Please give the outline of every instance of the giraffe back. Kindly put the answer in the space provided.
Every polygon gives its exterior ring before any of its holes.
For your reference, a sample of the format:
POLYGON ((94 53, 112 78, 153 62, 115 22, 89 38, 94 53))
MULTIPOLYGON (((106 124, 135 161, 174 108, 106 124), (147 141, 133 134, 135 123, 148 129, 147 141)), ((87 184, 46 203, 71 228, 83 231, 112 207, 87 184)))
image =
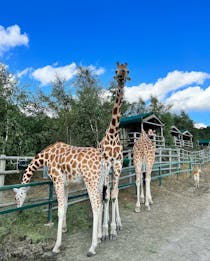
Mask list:
POLYGON ((54 181, 56 181, 60 175, 64 175, 67 181, 69 182, 73 181, 76 176, 80 175, 86 178, 91 177, 100 171, 101 171, 101 163, 102 157, 100 149, 89 147, 76 147, 60 142, 58 142, 52 145, 51 145, 36 155, 35 157, 29 165, 25 172, 25 178, 30 178, 35 171, 39 168, 46 166, 48 167, 48 174, 50 178, 54 181))
POLYGON ((145 131, 142 131, 141 135, 135 143, 133 148, 133 152, 134 162, 142 161, 146 161, 146 160, 153 163, 155 159, 155 146, 152 140, 150 139, 145 131))

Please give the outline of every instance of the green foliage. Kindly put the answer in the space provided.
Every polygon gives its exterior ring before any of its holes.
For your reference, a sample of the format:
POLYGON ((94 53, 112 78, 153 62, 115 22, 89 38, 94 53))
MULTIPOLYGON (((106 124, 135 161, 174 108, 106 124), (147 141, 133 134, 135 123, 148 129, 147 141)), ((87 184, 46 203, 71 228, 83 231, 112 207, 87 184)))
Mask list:
MULTIPOLYGON (((52 82, 50 90, 47 94, 41 91, 33 95, 25 90, 8 70, 6 66, 0 63, 0 154, 13 155, 33 155, 49 145, 57 141, 63 141, 70 144, 80 146, 97 146, 103 137, 111 119, 113 104, 116 96, 117 82, 112 80, 108 89, 105 93, 102 89, 96 76, 89 68, 82 67, 78 67, 77 73, 75 80, 72 84, 77 93, 71 94, 72 86, 58 77, 52 82)), ((129 103, 124 99, 122 103, 121 110, 122 115, 127 115, 140 114, 152 111, 165 123, 164 132, 167 146, 173 145, 170 129, 173 124, 180 129, 188 129, 193 135, 193 139, 196 143, 198 139, 210 139, 210 127, 202 130, 198 130, 193 127, 193 122, 185 112, 181 112, 180 115, 170 113, 171 105, 166 105, 160 102, 157 98, 152 96, 149 104, 147 104, 140 98, 136 103, 129 103)))

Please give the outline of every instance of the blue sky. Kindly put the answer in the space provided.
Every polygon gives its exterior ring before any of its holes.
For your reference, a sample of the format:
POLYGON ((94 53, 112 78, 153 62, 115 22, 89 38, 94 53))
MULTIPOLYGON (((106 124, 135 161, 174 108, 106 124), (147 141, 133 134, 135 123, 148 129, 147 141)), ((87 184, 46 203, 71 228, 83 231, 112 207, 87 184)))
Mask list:
POLYGON ((151 94, 156 96, 163 102, 173 104, 173 110, 177 113, 181 110, 185 110, 195 122, 210 126, 210 29, 210 1, 206 0, 197 1, 193 0, 104 0, 98 1, 94 0, 79 1, 63 0, 57 1, 39 0, 33 1, 12 0, 1 2, 0 31, 0 62, 8 65, 10 71, 20 76, 20 81, 45 89, 49 88, 49 81, 57 74, 69 80, 73 79, 76 69, 76 64, 92 67, 105 89, 113 78, 116 62, 127 62, 130 70, 131 81, 126 84, 125 97, 130 101, 135 101, 140 97, 148 101, 151 94))

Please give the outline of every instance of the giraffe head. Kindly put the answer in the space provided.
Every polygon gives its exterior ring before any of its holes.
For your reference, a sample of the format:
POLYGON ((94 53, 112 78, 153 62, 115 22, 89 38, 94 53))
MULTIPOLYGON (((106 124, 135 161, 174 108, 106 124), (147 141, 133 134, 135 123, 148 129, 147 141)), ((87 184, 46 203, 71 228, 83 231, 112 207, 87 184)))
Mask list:
POLYGON ((20 187, 22 188, 17 189, 19 188, 15 188, 12 190, 16 193, 15 196, 16 203, 18 208, 22 206, 25 200, 27 193, 27 192, 29 189, 29 187, 20 187))
POLYGON ((156 137, 156 131, 151 129, 149 129, 147 133, 149 138, 153 139, 154 141, 156 137))
POLYGON ((149 129, 148 132, 148 136, 156 136, 156 131, 151 129, 149 129))
POLYGON ((118 61, 117 63, 117 67, 115 73, 115 77, 114 77, 118 82, 119 83, 125 83, 126 80, 130 80, 130 77, 128 77, 129 71, 127 68, 127 63, 123 64, 120 64, 118 61))

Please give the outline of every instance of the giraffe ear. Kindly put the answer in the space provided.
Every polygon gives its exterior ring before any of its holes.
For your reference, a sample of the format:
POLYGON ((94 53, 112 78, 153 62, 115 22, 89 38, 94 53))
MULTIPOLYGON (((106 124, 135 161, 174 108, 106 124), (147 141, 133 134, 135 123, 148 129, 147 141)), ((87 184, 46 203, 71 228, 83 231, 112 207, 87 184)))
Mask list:
POLYGON ((18 188, 13 188, 13 190, 16 194, 19 190, 18 188))
POLYGON ((118 67, 120 64, 119 62, 116 63, 118 67))

